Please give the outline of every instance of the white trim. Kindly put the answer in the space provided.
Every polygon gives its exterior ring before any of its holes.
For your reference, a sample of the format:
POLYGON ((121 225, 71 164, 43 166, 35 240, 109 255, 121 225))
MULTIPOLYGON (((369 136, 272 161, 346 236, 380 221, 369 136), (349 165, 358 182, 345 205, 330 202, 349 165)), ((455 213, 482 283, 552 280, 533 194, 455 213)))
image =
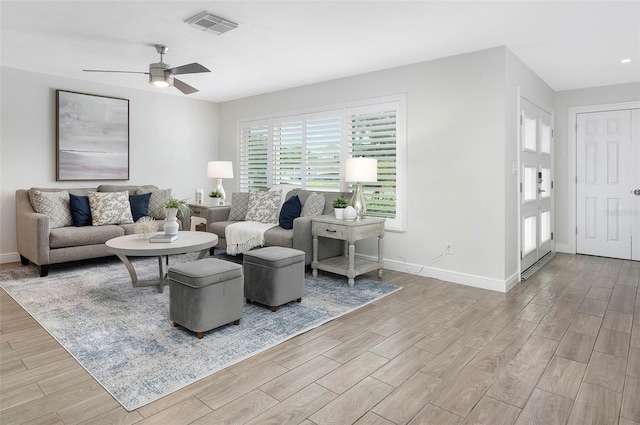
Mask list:
MULTIPOLYGON (((556 252, 564 253, 568 253, 571 254, 571 253, 569 245, 565 244, 556 244, 556 252)), ((575 254, 574 252, 573 254, 575 254)))
POLYGON ((17 252, 14 252, 10 253, 0 254, 0 264, 4 264, 9 263, 18 262, 20 261, 20 257, 18 253, 17 252))
MULTIPOLYGON (((474 275, 452 271, 410 263, 406 263, 398 260, 383 259, 385 269, 387 269, 420 276, 437 279, 453 283, 505 293, 519 283, 519 273, 515 273, 504 280, 474 275), (409 268, 417 270, 410 272, 409 268)), ((377 261, 377 257, 360 254, 356 254, 357 257, 365 258, 370 260, 377 261)))
POLYGON ((595 112, 605 112, 623 110, 640 109, 640 101, 629 102, 581 106, 568 108, 568 176, 568 197, 569 201, 568 210, 568 220, 569 238, 568 245, 562 245, 567 249, 563 251, 556 245, 556 250, 560 252, 564 252, 572 254, 576 254, 577 250, 577 238, 576 234, 577 218, 577 135, 576 131, 577 119, 577 114, 595 112))

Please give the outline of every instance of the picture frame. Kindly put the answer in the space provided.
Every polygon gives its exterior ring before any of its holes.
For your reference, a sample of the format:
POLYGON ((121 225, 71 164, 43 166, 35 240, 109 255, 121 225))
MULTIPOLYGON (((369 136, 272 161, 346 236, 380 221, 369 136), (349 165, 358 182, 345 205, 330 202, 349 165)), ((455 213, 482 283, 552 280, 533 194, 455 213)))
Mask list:
POLYGON ((129 99, 110 97, 57 89, 56 94, 56 181, 130 180, 129 116, 129 99))

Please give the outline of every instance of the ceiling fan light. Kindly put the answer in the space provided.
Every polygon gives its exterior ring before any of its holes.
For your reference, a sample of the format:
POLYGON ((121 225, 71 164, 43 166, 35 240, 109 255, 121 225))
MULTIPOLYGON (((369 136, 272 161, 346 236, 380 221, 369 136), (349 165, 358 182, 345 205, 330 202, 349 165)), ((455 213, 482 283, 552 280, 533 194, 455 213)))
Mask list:
POLYGON ((164 87, 169 87, 169 84, 164 77, 150 77, 150 83, 155 86, 157 87, 166 88, 164 87))

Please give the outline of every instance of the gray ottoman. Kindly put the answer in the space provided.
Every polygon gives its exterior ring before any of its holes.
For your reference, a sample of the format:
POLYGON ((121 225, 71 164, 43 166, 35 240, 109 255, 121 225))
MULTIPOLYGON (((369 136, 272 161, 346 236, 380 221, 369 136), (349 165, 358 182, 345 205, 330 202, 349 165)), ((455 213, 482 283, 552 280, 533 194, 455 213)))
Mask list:
POLYGON ((244 303, 243 296, 243 287, 244 283, 242 265, 213 258, 208 258, 177 265, 169 267, 168 275, 170 286, 170 319, 175 327, 179 325, 197 333, 197 337, 201 339, 205 332, 232 322, 237 326, 242 316, 244 303))
POLYGON ((244 295, 248 303, 253 301, 270 307, 273 312, 277 311, 277 307, 294 300, 300 303, 304 293, 305 256, 303 251, 282 247, 265 247, 244 253, 244 295))

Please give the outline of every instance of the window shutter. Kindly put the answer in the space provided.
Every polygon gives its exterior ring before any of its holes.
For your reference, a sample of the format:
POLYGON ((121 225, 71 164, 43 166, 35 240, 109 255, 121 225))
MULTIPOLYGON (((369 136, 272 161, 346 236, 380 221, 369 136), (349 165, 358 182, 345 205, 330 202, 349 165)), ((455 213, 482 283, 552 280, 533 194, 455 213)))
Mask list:
POLYGON ((324 116, 309 117, 306 121, 306 146, 305 150, 306 154, 305 169, 305 188, 312 190, 333 191, 340 191, 341 128, 342 122, 341 117, 334 112, 332 116, 324 116))
POLYGON ((303 121, 299 120, 294 121, 280 122, 276 122, 272 125, 273 135, 273 144, 272 179, 270 186, 282 184, 289 185, 302 186, 303 132, 303 121))
POLYGON ((268 173, 267 175, 269 161, 268 148, 269 133, 268 128, 268 124, 263 122, 248 122, 241 124, 240 133, 240 189, 245 192, 251 190, 263 189, 268 187, 268 173))
POLYGON ((352 157, 361 157, 374 158, 378 160, 378 181, 374 183, 363 183, 363 192, 367 205, 367 215, 387 218, 393 228, 393 223, 398 223, 401 218, 398 187, 403 174, 399 172, 398 149, 397 143, 398 137, 397 117, 399 110, 399 106, 397 102, 373 105, 349 109, 347 115, 348 123, 347 127, 348 155, 352 157))

